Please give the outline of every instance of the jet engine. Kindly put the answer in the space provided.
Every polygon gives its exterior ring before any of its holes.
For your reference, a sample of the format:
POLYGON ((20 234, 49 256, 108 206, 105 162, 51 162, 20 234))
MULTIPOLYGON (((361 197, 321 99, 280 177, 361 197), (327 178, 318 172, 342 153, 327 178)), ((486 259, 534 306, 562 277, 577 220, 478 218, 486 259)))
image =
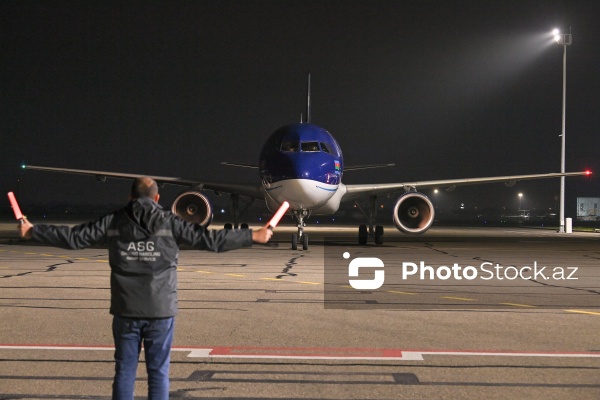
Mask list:
POLYGON ((178 216, 188 222, 200 225, 204 227, 208 226, 212 220, 213 216, 212 207, 207 197, 206 197, 199 192, 193 191, 188 191, 177 196, 172 205, 171 211, 178 216))
POLYGON ((408 233, 423 233, 430 228, 434 219, 434 206, 427 196, 418 192, 412 192, 402 195, 398 200, 394 209, 393 219, 398 230, 408 233))

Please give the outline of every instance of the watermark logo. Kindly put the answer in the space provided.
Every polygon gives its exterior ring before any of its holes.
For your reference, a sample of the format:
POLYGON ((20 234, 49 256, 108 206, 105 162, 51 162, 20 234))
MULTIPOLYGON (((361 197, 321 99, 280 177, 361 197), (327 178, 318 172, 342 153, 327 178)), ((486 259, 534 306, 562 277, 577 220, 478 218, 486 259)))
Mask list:
POLYGON ((578 280, 578 277, 574 276, 579 267, 556 267, 550 268, 546 266, 538 266, 537 260, 533 262, 532 266, 526 265, 522 267, 512 266, 503 266, 499 264, 494 264, 490 262, 482 262, 478 268, 471 266, 461 266, 455 262, 452 267, 444 265, 437 267, 428 266, 424 261, 420 261, 418 265, 413 262, 402 262, 402 280, 406 280, 411 276, 417 277, 421 280, 441 280, 443 281, 451 279, 456 280, 473 280, 477 279, 486 280, 490 280, 495 279, 499 281, 520 279, 523 280, 578 280))
MULTIPOLYGON (((348 266, 348 277, 359 277, 359 268, 381 268, 374 270, 374 279, 350 279, 349 283, 354 289, 361 290, 376 290, 383 286, 385 280, 384 263, 380 258, 372 257, 358 257, 351 261, 348 266)), ((351 255, 347 252, 343 252, 343 259, 349 259, 351 255)))
POLYGON ((492 309, 506 308, 508 303, 543 308, 558 308, 597 307, 598 301, 597 277, 598 273, 597 264, 590 261, 582 265, 558 265, 544 252, 542 259, 536 259, 538 252, 523 250, 530 259, 518 258, 514 264, 512 255, 501 253, 497 257, 475 258, 470 255, 449 257, 446 253, 432 253, 430 249, 412 244, 401 243, 397 246, 357 246, 335 238, 325 242, 323 255, 324 265, 324 308, 331 309, 364 310, 383 309, 425 310, 492 309))

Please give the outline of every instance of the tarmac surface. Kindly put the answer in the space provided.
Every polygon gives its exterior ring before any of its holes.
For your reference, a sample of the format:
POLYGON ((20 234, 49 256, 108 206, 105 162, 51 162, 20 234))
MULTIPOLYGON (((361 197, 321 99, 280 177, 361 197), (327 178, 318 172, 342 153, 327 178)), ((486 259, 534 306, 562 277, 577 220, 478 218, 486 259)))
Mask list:
MULTIPOLYGON (((279 227, 272 246, 260 246, 219 254, 182 249, 179 266, 179 305, 171 367, 171 399, 279 399, 600 399, 600 233, 559 234, 550 230, 509 228, 433 228, 422 236, 406 236, 387 226, 384 246, 356 245, 357 228, 331 227, 309 227, 310 249, 292 251, 289 241, 293 227, 279 227), (385 264, 385 284, 379 289, 357 290, 349 286, 348 263, 358 257, 379 257, 385 264), (422 262, 434 270, 434 279, 421 279, 417 273, 403 279, 400 272, 422 262), (443 279, 455 264, 461 267, 462 279, 443 279), (492 279, 481 280, 486 265, 495 275, 492 279), (533 266, 547 268, 535 276, 533 266)), ((75 251, 48 247, 17 239, 13 224, 0 224, 0 399, 109 399, 114 368, 109 303, 109 268, 106 250, 101 247, 75 251)), ((136 398, 145 398, 147 389, 143 355, 136 384, 136 398)), ((359 280, 374 280, 373 268, 361 268, 359 280)))

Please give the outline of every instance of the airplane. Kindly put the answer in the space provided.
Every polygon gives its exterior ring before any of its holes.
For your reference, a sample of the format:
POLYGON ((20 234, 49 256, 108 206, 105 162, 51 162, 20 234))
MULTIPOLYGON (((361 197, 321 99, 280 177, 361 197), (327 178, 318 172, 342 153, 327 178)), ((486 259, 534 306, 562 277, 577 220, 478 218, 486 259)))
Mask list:
MULTIPOLYGON (((408 234, 422 234, 430 228, 434 220, 435 210, 432 201, 417 189, 444 187, 452 191, 456 186, 500 182, 510 187, 522 180, 577 176, 591 176, 591 171, 502 176, 374 184, 343 184, 342 179, 344 172, 363 169, 389 167, 395 164, 382 164, 345 166, 342 151, 336 140, 326 129, 311 123, 310 78, 309 73, 307 88, 306 117, 299 122, 281 127, 269 136, 261 150, 258 165, 252 165, 223 162, 229 166, 258 169, 261 181, 259 185, 212 182, 174 177, 151 176, 161 186, 168 184, 189 187, 176 197, 170 210, 187 221, 207 227, 212 220, 213 208, 204 191, 212 191, 217 194, 228 193, 231 197, 234 225, 227 224, 226 228, 237 228, 240 216, 239 196, 264 200, 268 209, 275 212, 285 200, 290 204, 290 211, 297 224, 297 232, 292 235, 292 249, 297 250, 300 243, 303 250, 308 250, 308 236, 304 231, 307 219, 312 215, 330 215, 336 212, 342 202, 353 201, 368 219, 368 224, 359 225, 358 239, 359 245, 365 245, 371 237, 378 246, 384 243, 384 227, 375 224, 377 196, 401 192, 396 202, 393 213, 393 221, 397 229, 408 234), (370 208, 365 210, 356 199, 369 197, 370 208)), ((140 174, 22 165, 22 169, 90 175, 103 183, 109 178, 136 179, 140 174)), ((242 228, 247 228, 247 224, 242 224, 242 228)))

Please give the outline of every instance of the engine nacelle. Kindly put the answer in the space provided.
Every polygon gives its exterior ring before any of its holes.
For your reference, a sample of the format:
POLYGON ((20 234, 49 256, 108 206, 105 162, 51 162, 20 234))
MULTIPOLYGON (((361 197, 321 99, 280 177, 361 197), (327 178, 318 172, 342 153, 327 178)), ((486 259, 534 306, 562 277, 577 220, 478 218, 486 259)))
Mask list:
POLYGON ((435 213, 433 204, 428 197, 421 193, 417 192, 411 192, 403 195, 398 199, 394 209, 393 219, 396 226, 399 230, 407 233, 411 233, 415 234, 422 233, 429 229, 433 222, 435 213))
POLYGON ((198 192, 192 191, 184 192, 177 196, 172 205, 171 211, 186 221, 206 227, 211 223, 213 216, 212 207, 207 197, 198 192))

